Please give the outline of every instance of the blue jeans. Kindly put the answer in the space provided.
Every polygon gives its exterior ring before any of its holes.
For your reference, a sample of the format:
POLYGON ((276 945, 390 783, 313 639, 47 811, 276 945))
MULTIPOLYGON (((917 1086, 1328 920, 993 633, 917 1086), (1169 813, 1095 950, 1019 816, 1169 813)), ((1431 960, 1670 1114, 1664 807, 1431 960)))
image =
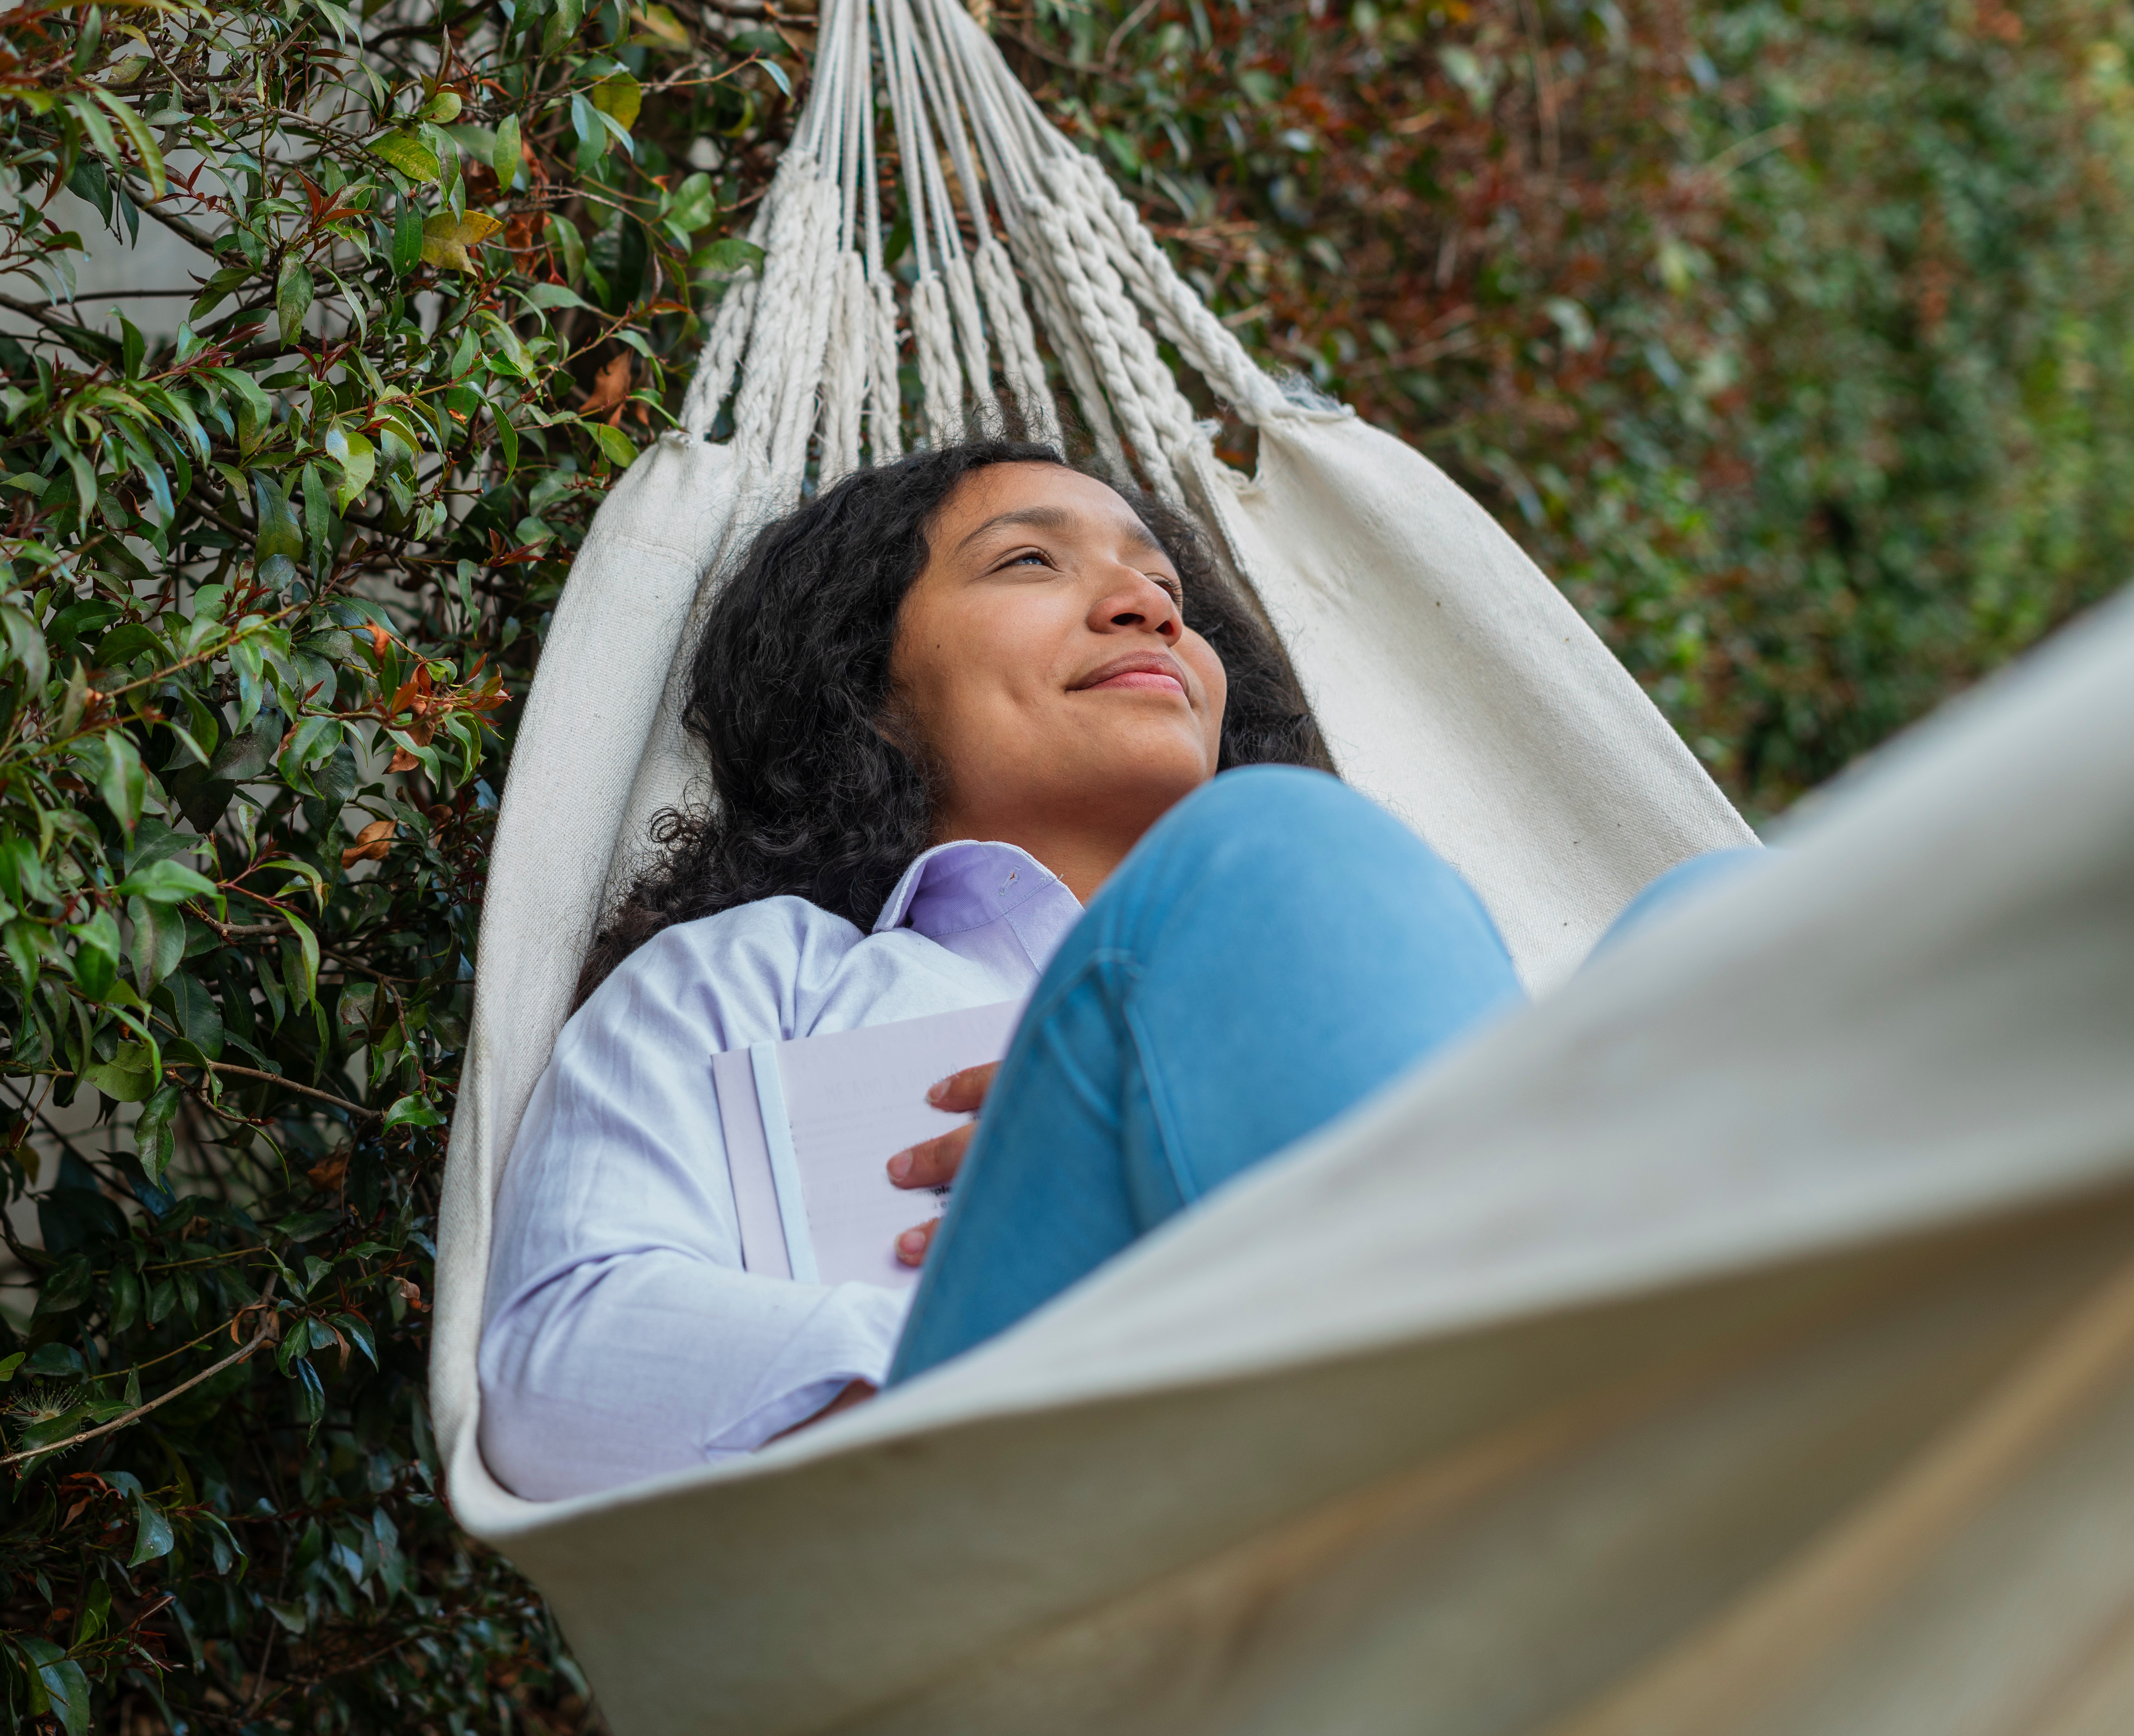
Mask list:
POLYGON ((1486 910, 1460 877, 1397 820, 1333 778, 1296 768, 1265 766, 1228 772, 1175 808, 1149 832, 1102 890, 1042 976, 992 1089, 901 1336, 890 1380, 905 1379, 1002 1331, 1225 1180, 1324 1126, 1447 1042, 1523 1001, 1510 958, 1486 910))

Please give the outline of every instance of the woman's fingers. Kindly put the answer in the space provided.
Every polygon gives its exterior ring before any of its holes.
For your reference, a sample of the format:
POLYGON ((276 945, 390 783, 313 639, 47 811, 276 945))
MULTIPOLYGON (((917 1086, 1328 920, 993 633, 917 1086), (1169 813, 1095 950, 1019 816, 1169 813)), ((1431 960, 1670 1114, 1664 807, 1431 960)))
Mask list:
POLYGON ((982 1107, 999 1063, 995 1062, 963 1069, 932 1086, 926 1094, 928 1102, 935 1108, 948 1112, 974 1112, 982 1107))
POLYGON ((915 1267, 922 1265, 934 1238, 939 1220, 936 1219, 903 1232, 898 1237, 896 1246, 896 1256, 900 1263, 915 1267))
MULTIPOLYGON (((912 1189, 948 1186, 957 1174, 975 1131, 975 1123, 968 1123, 900 1151, 888 1160, 886 1170, 896 1186, 912 1189)), ((947 1112, 973 1112, 982 1107, 998 1064, 995 1063, 963 1069, 936 1083, 926 1094, 929 1103, 947 1112)), ((896 1239, 896 1251, 900 1262, 915 1267, 923 1263, 935 1233, 937 1220, 905 1232, 896 1239)))
POLYGON ((946 1186, 956 1175, 975 1130, 975 1124, 968 1124, 900 1151, 887 1160, 888 1176, 896 1186, 912 1189, 946 1186))

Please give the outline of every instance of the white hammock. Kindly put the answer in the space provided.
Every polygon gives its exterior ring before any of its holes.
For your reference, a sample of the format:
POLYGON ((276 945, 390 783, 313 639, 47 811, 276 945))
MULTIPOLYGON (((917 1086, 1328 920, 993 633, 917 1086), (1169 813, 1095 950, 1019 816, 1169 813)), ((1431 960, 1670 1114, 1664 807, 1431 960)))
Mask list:
POLYGON ((601 510, 558 608, 514 750, 484 912, 477 1005, 444 1189, 432 1397, 456 1515, 542 1585, 619 1733, 1403 1731, 2014 1733, 2045 1682, 2076 1682, 2075 1709, 2134 1705, 2129 1646, 2107 1643, 2134 1585, 2134 1499, 2111 1456, 2134 1444, 2134 1299, 2127 1283, 2066 1314, 2129 1238, 2134 1203, 2055 1208, 2071 1192, 2134 1184, 2134 1086, 2125 1010, 2134 944, 2134 616, 1832 806, 1795 856, 1643 935, 1558 988, 1628 896, 1674 861, 1750 835, 1632 681, 1492 520, 1423 459, 1349 416, 1290 402, 1197 301, 1101 173, 1049 128, 982 34, 949 0, 828 0, 809 105, 756 226, 765 264, 722 303, 678 434, 643 455, 601 510), (597 917, 659 809, 698 774, 676 719, 683 652, 711 571, 803 484, 898 451, 896 293, 878 254, 870 41, 885 84, 919 270, 905 309, 934 440, 1002 381, 1034 418, 1050 412, 1021 278, 1106 461, 1191 508, 1282 633, 1346 776, 1400 812, 1479 888, 1543 1004, 1208 1203, 992 1345, 746 1463, 564 1503, 520 1502, 490 1479, 478 1454, 476 1362, 495 1185, 597 917), (2075 1499, 2084 1521, 2001 1542, 2043 1627, 2006 1640, 2007 1607, 1934 1579, 2016 1502, 2075 1499), (1259 435, 1253 479, 1219 464, 1161 360, 1151 326, 1259 435), (1907 1681, 1856 1642, 1881 1632, 1995 1662, 1907 1681), (1973 1404, 1981 1410, 1819 1555, 1794 1554, 1973 1404), (1999 1722, 1927 1716, 1986 1673, 1999 1722), (1730 1690, 1742 1681, 1770 1686, 1760 1724, 1730 1690), (737 377, 728 441, 707 440, 737 377))

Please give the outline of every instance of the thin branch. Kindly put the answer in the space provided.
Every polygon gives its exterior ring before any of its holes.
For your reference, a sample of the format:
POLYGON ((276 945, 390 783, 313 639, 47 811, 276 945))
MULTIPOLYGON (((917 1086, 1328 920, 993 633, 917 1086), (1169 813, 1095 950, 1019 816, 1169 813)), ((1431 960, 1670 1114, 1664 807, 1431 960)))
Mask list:
POLYGON ((1005 30, 998 32, 1041 60, 1055 66, 1081 75, 1110 76, 1109 70, 1100 63, 1077 61, 1055 51, 1022 30, 1005 30))
POLYGON ((289 934, 294 932, 284 923, 272 921, 252 924, 236 924, 225 923, 189 906, 188 912, 213 929, 225 941, 244 940, 289 934))
MULTIPOLYGON (((215 1073, 239 1076, 278 1085, 287 1090, 337 1107, 360 1118, 372 1121, 383 1120, 380 1113, 336 1095, 296 1083, 284 1076, 233 1064, 210 1061, 205 1064, 215 1073)), ((193 1063, 180 1063, 179 1065, 197 1065, 193 1063)))
POLYGON ((1115 62, 1118 52, 1124 40, 1155 8, 1160 0, 1141 0, 1141 3, 1123 21, 1108 40, 1102 58, 1102 65, 1109 69, 1115 62))
MULTIPOLYGON (((229 1367, 246 1360, 270 1337, 278 1319, 270 1310, 265 1312, 251 1340, 242 1348, 165 1393, 107 1423, 51 1444, 0 1457, 0 1468, 60 1452, 123 1429, 229 1367)), ((269 1280, 260 1297, 261 1308, 271 1300, 279 1274, 269 1280)))
POLYGON ((0 293, 0 305, 34 321, 51 330, 60 333, 85 330, 85 326, 54 318, 37 305, 25 302, 10 296, 0 293))
POLYGON ((1558 171, 1561 152, 1557 99, 1549 61, 1549 53, 1543 23, 1532 0, 1520 0, 1519 12, 1528 36, 1540 123, 1540 145, 1544 174, 1552 179, 1558 171))

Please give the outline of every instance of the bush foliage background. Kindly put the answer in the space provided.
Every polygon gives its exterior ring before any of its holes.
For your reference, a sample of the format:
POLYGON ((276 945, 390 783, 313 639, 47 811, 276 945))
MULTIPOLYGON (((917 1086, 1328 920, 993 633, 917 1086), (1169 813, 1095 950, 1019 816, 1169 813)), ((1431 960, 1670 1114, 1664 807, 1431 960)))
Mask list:
MULTIPOLYGON (((739 238, 791 117, 810 20, 758 0, 524 0, 71 7, 23 0, 0 19, 0 1112, 11 1266, 0 1289, 0 1700, 16 1724, 63 1730, 579 1729, 597 1717, 536 1598, 450 1526, 422 1400, 435 1192, 469 1003, 485 850, 516 708, 582 528, 613 473, 670 421, 702 312, 752 256, 739 238), (74 288, 96 261, 171 259, 123 281, 125 317, 74 288)), ((2134 490, 2134 112, 2124 3, 1396 0, 1050 0, 991 24, 1050 110, 1109 161, 1212 301, 1269 360, 1302 368, 1456 470, 1562 580, 1751 813, 1766 814, 2126 576, 2134 490)))

